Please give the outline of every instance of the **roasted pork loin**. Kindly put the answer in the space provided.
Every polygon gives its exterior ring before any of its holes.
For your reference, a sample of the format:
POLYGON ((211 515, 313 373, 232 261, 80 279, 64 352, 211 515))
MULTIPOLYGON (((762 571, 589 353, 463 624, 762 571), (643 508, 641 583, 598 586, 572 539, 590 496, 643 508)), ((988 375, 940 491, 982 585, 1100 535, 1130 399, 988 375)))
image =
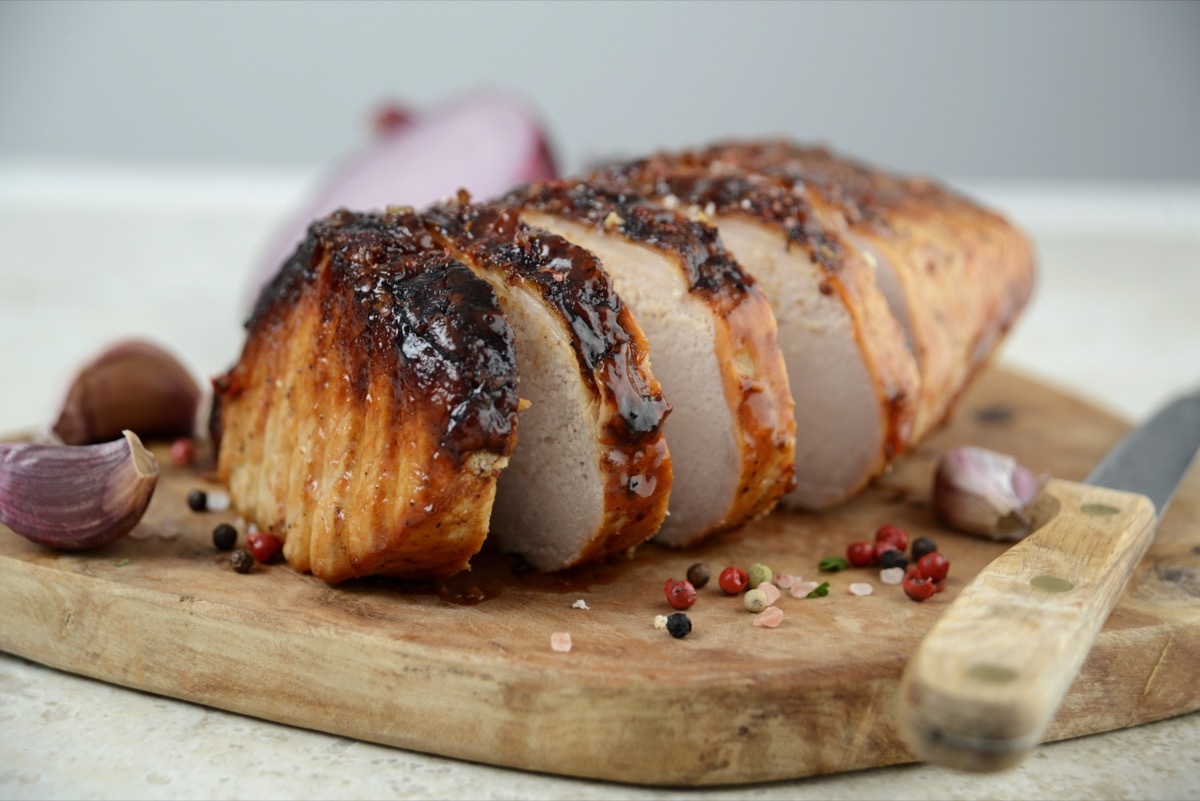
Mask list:
POLYGON ((1034 261, 1030 241, 1003 217, 924 177, 902 178, 839 156, 824 148, 804 147, 785 141, 724 143, 676 157, 685 162, 771 176, 842 217, 849 230, 848 239, 874 264, 897 319, 905 326, 920 370, 920 393, 916 403, 913 438, 920 438, 943 419, 970 380, 986 362, 1029 299, 1034 285, 1034 261))
POLYGON ((426 251, 394 215, 338 213, 314 224, 303 243, 262 294, 248 326, 248 337, 237 365, 214 381, 213 438, 218 447, 218 478, 228 486, 239 514, 284 538, 284 554, 293 567, 332 582, 373 574, 415 578, 450 575, 463 569, 485 540, 498 477, 515 444, 518 398, 514 337, 490 286, 443 252, 426 251))
POLYGON ((538 569, 553 570, 595 561, 628 551, 653 536, 666 515, 672 484, 672 463, 662 428, 670 407, 650 370, 647 343, 639 325, 613 289, 596 256, 558 236, 526 225, 511 207, 470 204, 464 194, 458 202, 439 205, 414 216, 413 225, 421 225, 434 241, 491 284, 514 332, 521 389, 520 435, 510 463, 500 479, 490 534, 501 548, 517 553, 538 569))
POLYGON ((771 310, 753 278, 747 276, 718 242, 715 229, 654 205, 636 193, 610 190, 582 181, 559 181, 523 187, 500 200, 519 209, 524 222, 560 235, 597 255, 645 333, 650 347, 652 368, 673 408, 665 429, 675 475, 667 517, 655 540, 673 546, 688 545, 769 512, 791 485, 794 457, 793 405, 771 310))
POLYGON ((804 199, 770 179, 731 170, 709 169, 707 164, 666 156, 604 168, 589 178, 603 185, 626 187, 652 196, 667 209, 679 209, 711 221, 740 266, 756 278, 773 311, 795 405, 796 441, 795 488, 782 501, 792 508, 821 509, 848 499, 887 467, 892 457, 906 446, 911 434, 918 381, 915 361, 871 267, 846 240, 842 231, 804 199))

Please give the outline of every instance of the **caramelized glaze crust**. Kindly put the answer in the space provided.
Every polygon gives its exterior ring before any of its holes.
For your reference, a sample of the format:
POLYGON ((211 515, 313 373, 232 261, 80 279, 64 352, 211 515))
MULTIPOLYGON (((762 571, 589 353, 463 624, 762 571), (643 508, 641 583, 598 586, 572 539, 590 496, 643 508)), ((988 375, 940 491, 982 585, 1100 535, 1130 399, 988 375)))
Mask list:
POLYGON ((561 237, 524 225, 514 209, 500 205, 472 204, 463 192, 457 202, 436 206, 411 217, 455 256, 474 265, 480 273, 502 276, 505 283, 519 285, 539 295, 546 309, 559 318, 576 354, 582 379, 595 398, 600 426, 598 455, 606 480, 604 520, 593 540, 574 563, 582 564, 627 551, 655 534, 666 513, 672 477, 670 460, 662 428, 670 408, 648 366, 648 346, 640 328, 613 289, 596 256, 561 237))
POLYGON ((663 208, 630 188, 580 180, 560 180, 519 187, 499 202, 569 220, 663 253, 678 266, 690 293, 703 298, 710 308, 716 328, 714 334, 718 360, 723 365, 724 393, 736 421, 736 438, 741 451, 741 471, 733 504, 714 528, 695 537, 691 542, 735 527, 770 511, 785 492, 792 488, 795 446, 794 408, 771 309, 753 277, 746 274, 721 244, 715 227, 663 208))
POLYGON ((837 210, 851 227, 895 272, 904 293, 922 380, 914 436, 921 436, 945 418, 955 400, 990 357, 1032 295, 1035 263, 1029 240, 1008 221, 959 194, 924 177, 901 177, 839 156, 821 147, 803 147, 787 141, 725 143, 677 157, 688 163, 722 165, 770 177, 837 210))
MULTIPOLYGON (((874 281, 873 271, 835 225, 805 195, 793 192, 776 179, 737 168, 729 169, 692 155, 660 154, 640 161, 610 165, 589 176, 589 180, 628 188, 652 197, 663 206, 685 208, 708 219, 738 216, 783 233, 789 247, 800 247, 824 275, 821 292, 840 296, 847 312, 854 321, 860 347, 873 378, 885 433, 877 466, 878 472, 910 443, 916 411, 917 378, 911 356, 906 352, 903 333, 887 308, 874 281)), ((792 384, 806 380, 803 375, 791 375, 792 384)))
POLYGON ((284 554, 293 567, 332 582, 375 573, 410 578, 450 575, 463 569, 486 537, 497 476, 514 447, 518 397, 514 340, 490 286, 443 252, 428 251, 398 215, 358 214, 342 211, 314 224, 298 250, 263 292, 248 325, 248 337, 238 364, 214 381, 213 437, 218 449, 218 471, 241 515, 284 538, 284 554))

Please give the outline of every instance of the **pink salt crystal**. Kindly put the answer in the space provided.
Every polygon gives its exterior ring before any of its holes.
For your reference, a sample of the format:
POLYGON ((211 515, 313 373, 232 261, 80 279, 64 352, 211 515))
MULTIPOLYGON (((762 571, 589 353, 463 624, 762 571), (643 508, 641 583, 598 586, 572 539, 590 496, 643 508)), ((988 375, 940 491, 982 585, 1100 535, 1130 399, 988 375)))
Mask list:
POLYGON ((774 628, 779 625, 783 617, 783 611, 777 607, 771 606, 754 616, 753 621, 753 626, 760 627, 774 628))
POLYGON ((768 606, 772 605, 779 599, 781 594, 779 588, 769 582, 764 582, 759 585, 758 589, 762 591, 766 597, 766 602, 768 606))
POLYGON ((873 594, 873 586, 868 583, 863 583, 852 583, 849 587, 850 594, 857 596, 867 596, 873 594))
POLYGON ((793 585, 795 583, 802 580, 802 577, 790 574, 777 574, 774 582, 777 587, 781 589, 790 589, 793 585))
POLYGON ((818 587, 819 583, 815 581, 802 581, 793 584, 789 589, 789 594, 795 598, 806 598, 808 594, 818 587))
POLYGON ((566 632, 556 632, 551 635, 551 646, 554 651, 560 653, 567 653, 571 651, 572 647, 572 642, 571 635, 566 632))

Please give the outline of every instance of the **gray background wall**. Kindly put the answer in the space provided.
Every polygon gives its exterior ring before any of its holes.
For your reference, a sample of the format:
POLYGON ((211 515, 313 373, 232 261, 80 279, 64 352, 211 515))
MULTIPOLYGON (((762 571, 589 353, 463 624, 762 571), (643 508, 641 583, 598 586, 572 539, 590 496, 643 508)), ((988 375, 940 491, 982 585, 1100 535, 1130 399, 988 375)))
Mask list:
POLYGON ((823 140, 883 164, 942 175, 990 178, 1200 179, 1200 2, 1072 3, 367 3, 1 2, 0 7, 0 158, 302 165, 323 164, 362 140, 371 107, 387 96, 425 105, 483 84, 514 90, 540 108, 567 168, 593 156, 699 142, 721 136, 776 134, 823 140))

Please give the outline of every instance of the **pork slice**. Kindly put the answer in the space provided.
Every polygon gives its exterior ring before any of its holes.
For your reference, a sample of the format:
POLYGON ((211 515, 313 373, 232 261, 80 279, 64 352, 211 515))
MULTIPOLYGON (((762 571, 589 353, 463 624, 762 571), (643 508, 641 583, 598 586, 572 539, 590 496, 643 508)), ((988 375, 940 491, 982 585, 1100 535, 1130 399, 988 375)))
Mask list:
POLYGON ((665 156, 602 169, 592 177, 650 194, 666 207, 680 209, 715 223, 722 241, 743 268, 756 278, 773 311, 795 406, 796 440, 795 487, 781 502, 789 508, 822 509, 850 498, 883 470, 909 440, 914 412, 911 401, 918 389, 915 360, 906 346, 904 332, 889 308, 872 269, 830 221, 824 220, 810 204, 773 180, 665 156))
POLYGON ((505 550, 517 553, 539 570, 557 570, 628 552, 652 536, 664 521, 674 473, 662 427, 670 408, 649 368, 646 339, 593 254, 557 236, 522 224, 514 209, 471 204, 463 197, 457 202, 437 206, 420 213, 421 223, 434 239, 491 284, 514 331, 521 385, 520 437, 508 467, 500 479, 490 536, 505 550))
POLYGON ((673 408, 665 428, 674 474, 668 515, 654 540, 670 546, 689 545, 771 511, 792 481, 795 448, 793 406, 772 313, 757 286, 720 245, 714 229, 653 205, 638 195, 576 180, 535 184, 512 192, 501 201, 520 209, 524 222, 559 235, 596 254, 647 336, 654 373, 673 408))
POLYGON ((1012 224, 967 198, 925 178, 898 176, 835 154, 824 148, 803 146, 787 141, 722 143, 687 157, 694 161, 725 164, 771 176, 840 215, 847 222, 849 239, 873 262, 896 315, 904 324, 922 376, 917 402, 913 436, 918 439, 944 419, 956 399, 985 364, 1030 298, 1034 282, 1034 255, 1028 239, 1012 224))
POLYGON ((443 252, 427 251, 390 215, 339 212, 312 225, 305 241, 260 296, 239 361, 215 382, 212 434, 218 449, 218 478, 229 487, 234 506, 246 519, 282 537, 288 563, 331 583, 380 573, 410 579, 450 575, 465 568, 486 537, 498 479, 515 445, 517 416, 516 357, 512 333, 489 285, 443 252))

